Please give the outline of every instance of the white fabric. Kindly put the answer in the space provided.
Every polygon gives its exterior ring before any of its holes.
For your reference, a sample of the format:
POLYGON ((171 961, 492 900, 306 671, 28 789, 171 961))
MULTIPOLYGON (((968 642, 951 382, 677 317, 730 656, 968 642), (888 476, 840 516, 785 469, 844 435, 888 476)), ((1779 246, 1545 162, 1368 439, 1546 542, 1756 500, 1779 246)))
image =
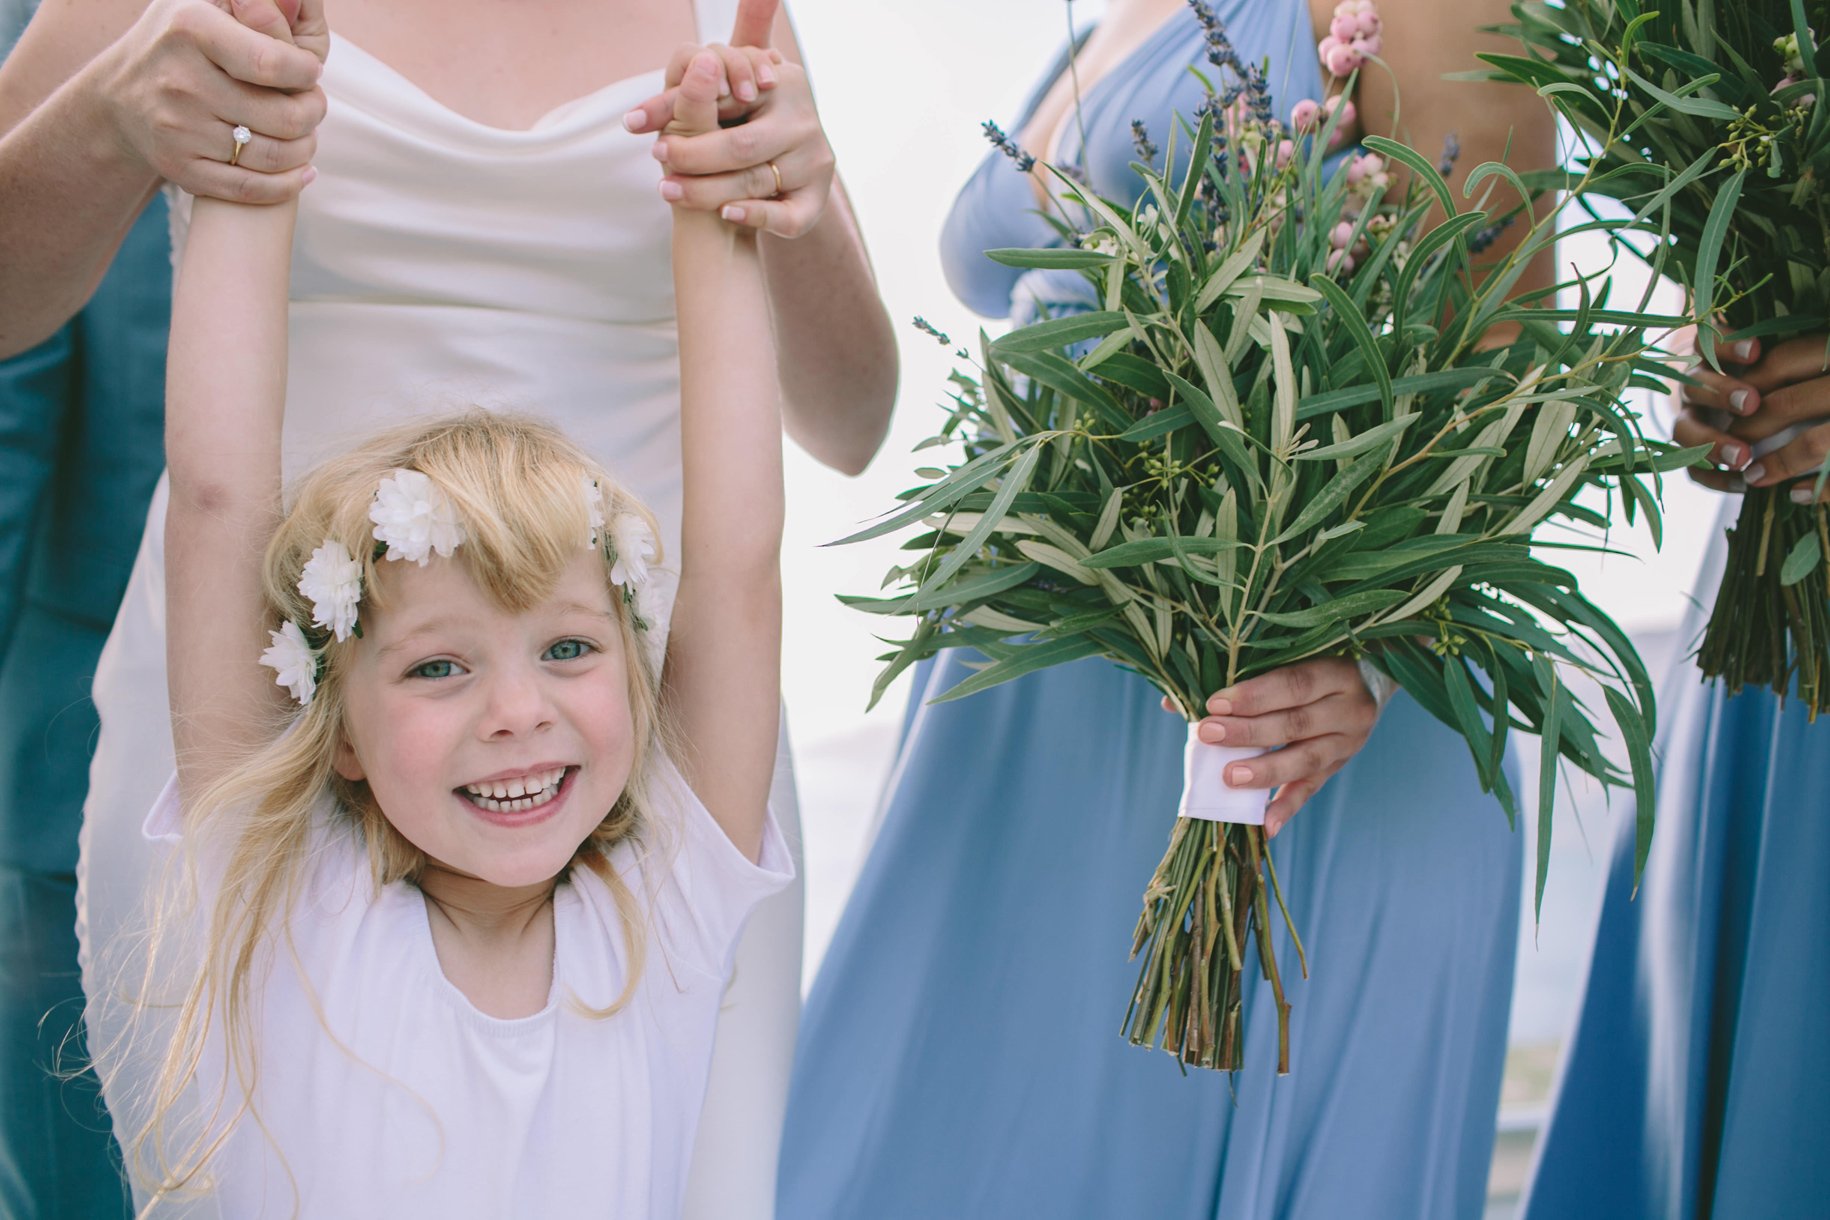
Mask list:
MULTIPOLYGON (((469 403, 527 408, 561 425, 656 510, 668 556, 677 554, 681 475, 677 428, 678 380, 668 216, 647 139, 623 131, 621 114, 660 87, 660 71, 614 83, 547 115, 529 132, 496 130, 455 115, 355 45, 335 39, 323 82, 330 101, 315 160, 321 176, 303 195, 294 253, 285 467, 290 477, 380 425, 469 403)), ((156 493, 130 586, 96 674, 95 696, 103 727, 91 776, 79 872, 78 927, 94 1049, 106 1074, 110 1046, 123 1027, 116 995, 121 979, 134 979, 148 860, 136 824, 172 767, 164 668, 163 495, 156 493)), ((764 1220, 772 1214, 775 1161, 799 1007, 802 894, 798 883, 760 908, 740 953, 721 1025, 689 1215, 694 1220, 764 1220)), ((772 803, 791 847, 798 851, 798 821, 785 732, 772 803)), ((701 36, 723 40, 731 27, 736 0, 697 0, 701 36)), ((144 1087, 128 1071, 109 1083, 110 1101, 144 1087)), ((187 208, 174 207, 174 237, 181 241, 187 208)))
MULTIPOLYGON (((291 945, 263 957, 252 1115, 237 1120, 208 1166, 211 1193, 154 1209, 155 1216, 336 1218, 417 1216, 485 1220, 514 1216, 661 1217, 679 1214, 721 995, 739 932, 753 905, 790 882, 794 866, 771 818, 757 864, 737 851, 664 757, 654 764, 655 826, 643 846, 618 845, 611 863, 637 896, 648 960, 627 1009, 594 1019, 577 1006, 607 1007, 621 993, 629 970, 621 916, 606 884, 583 868, 555 891, 553 986, 542 1011, 506 1020, 481 1014, 441 972, 421 891, 405 882, 375 892, 360 834, 326 802, 288 932, 291 945)), ((174 784, 169 784, 146 824, 147 838, 175 843, 182 823, 174 784)), ((221 1096, 226 1068, 219 1040, 205 1059, 189 1104, 221 1096)))

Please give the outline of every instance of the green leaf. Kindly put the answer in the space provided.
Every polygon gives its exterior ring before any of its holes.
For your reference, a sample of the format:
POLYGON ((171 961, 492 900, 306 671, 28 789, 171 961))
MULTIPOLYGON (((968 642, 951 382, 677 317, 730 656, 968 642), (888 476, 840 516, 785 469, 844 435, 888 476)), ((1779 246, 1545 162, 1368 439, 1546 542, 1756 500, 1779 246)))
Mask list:
POLYGON ((1788 587, 1798 584, 1816 569, 1822 557, 1818 537, 1815 533, 1808 533, 1801 537, 1786 556, 1780 571, 1781 584, 1788 587))
POLYGON ((1041 571, 1041 565, 1032 562, 1010 566, 996 567, 963 580, 938 585, 927 581, 918 592, 907 600, 906 613, 915 613, 944 608, 966 606, 974 602, 1025 584, 1041 571))
POLYGON ((1174 536, 1146 538, 1127 542, 1096 553, 1079 562, 1084 567, 1105 569, 1138 566, 1185 555, 1214 555, 1244 545, 1236 539, 1174 536))
POLYGON ((1446 216, 1452 218, 1456 217, 1457 209, 1448 185, 1435 166, 1410 147, 1384 137, 1374 135, 1365 137, 1362 143, 1367 149, 1407 165, 1433 193, 1446 216))
POLYGON ((1259 612, 1257 617, 1276 625, 1297 628, 1308 628, 1350 619, 1367 618, 1391 606, 1406 596, 1403 590, 1377 589, 1344 595, 1302 610, 1290 612, 1259 612))
POLYGON ((1078 313, 1039 322, 1009 332, 990 343, 990 351, 996 356, 1018 353, 1058 351, 1089 340, 1100 338, 1129 325, 1129 318, 1121 311, 1095 311, 1078 313))
POLYGON ((1006 476, 994 500, 963 540, 949 553, 923 587, 923 593, 936 586, 973 558, 1005 516, 1017 494, 1025 488, 1033 475, 1044 446, 1034 445, 1006 476))
POLYGON ((1691 285, 1699 324, 1697 337, 1700 351, 1713 367, 1721 371, 1715 350, 1716 331, 1712 318, 1717 286, 1716 267, 1745 182, 1747 171, 1744 167, 1726 182, 1711 207, 1696 253, 1695 282, 1691 285))
POLYGON ((1536 873, 1533 917, 1541 919, 1541 907, 1549 868, 1558 763, 1560 754, 1562 697, 1554 667, 1547 661, 1540 659, 1537 666, 1545 696, 1544 720, 1540 732, 1541 743, 1538 810, 1536 822, 1536 873))
POLYGON ((1369 478, 1387 468, 1390 456, 1389 443, 1360 456, 1327 483, 1317 495, 1306 503, 1294 521, 1272 541, 1278 543, 1302 536, 1331 514, 1356 489, 1369 478))
POLYGON ((1384 422, 1337 443, 1301 452, 1295 455, 1296 461, 1312 461, 1353 457, 1400 435, 1416 423, 1421 416, 1412 415, 1384 422))
POLYGON ((1075 636, 1020 646, 1011 656, 990 664, 933 699, 930 703, 942 703, 965 697, 1041 669, 1081 659, 1102 652, 1099 642, 1087 636, 1075 636))
POLYGON ((913 504, 865 529, 826 545, 839 546, 876 538, 903 528, 956 503, 981 487, 1005 469, 1004 459, 1015 449, 1022 445, 1034 446, 1048 437, 1027 437, 1002 444, 956 469, 945 482, 930 488, 927 494, 913 504))
POLYGON ((1106 265, 1114 261, 1114 255, 1081 249, 1067 248, 1037 249, 1014 248, 987 249, 985 256, 993 261, 1011 267, 1030 269, 1080 269, 1106 265))
POLYGON ((1636 832, 1634 874, 1636 890, 1649 854, 1656 812, 1655 773, 1650 740, 1646 725, 1634 703, 1612 686, 1603 686, 1606 700, 1627 749, 1636 805, 1636 832))
POLYGON ((1367 368, 1372 375, 1387 418, 1394 413, 1394 388, 1384 353, 1380 349, 1359 308, 1342 288, 1329 276, 1319 273, 1311 277, 1310 283, 1328 300, 1339 323, 1362 353, 1367 368))

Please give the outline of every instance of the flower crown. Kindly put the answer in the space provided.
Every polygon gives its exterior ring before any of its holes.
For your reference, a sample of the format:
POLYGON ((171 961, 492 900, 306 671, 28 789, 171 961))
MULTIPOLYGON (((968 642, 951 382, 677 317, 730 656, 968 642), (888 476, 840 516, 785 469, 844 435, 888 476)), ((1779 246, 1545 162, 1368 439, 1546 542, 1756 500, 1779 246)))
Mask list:
MULTIPOLYGON (((270 634, 271 646, 263 652, 259 663, 276 671, 276 685, 285 687, 302 707, 310 704, 322 675, 328 643, 362 635, 357 611, 362 595, 362 568, 341 541, 328 537, 304 565, 296 589, 313 607, 308 627, 289 619, 270 634)), ((426 475, 416 470, 401 469, 382 477, 369 512, 376 544, 374 558, 427 564, 433 554, 450 558, 466 536, 450 498, 426 475)), ((583 544, 592 550, 601 547, 607 527, 612 583, 620 587, 635 630, 647 631, 651 625, 638 607, 638 590, 649 581, 649 563, 657 557, 656 541, 648 522, 638 513, 622 512, 608 520, 603 490, 596 480, 581 476, 581 488, 590 530, 583 544)))

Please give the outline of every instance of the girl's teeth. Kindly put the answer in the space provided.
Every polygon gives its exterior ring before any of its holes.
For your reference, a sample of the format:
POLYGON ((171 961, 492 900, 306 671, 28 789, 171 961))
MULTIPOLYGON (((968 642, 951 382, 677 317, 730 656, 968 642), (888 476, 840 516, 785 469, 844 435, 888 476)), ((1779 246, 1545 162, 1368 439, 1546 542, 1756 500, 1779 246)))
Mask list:
POLYGON ((550 798, 552 791, 564 777, 565 769, 559 768, 546 773, 509 780, 468 785, 466 790, 478 804, 492 811, 503 812, 517 812, 532 808, 550 798))

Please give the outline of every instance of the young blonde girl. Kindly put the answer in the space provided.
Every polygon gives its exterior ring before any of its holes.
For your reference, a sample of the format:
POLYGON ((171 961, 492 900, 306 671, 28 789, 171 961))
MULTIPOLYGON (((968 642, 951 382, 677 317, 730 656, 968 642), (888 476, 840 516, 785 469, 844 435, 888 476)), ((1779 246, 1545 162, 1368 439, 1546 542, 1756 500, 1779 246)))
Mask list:
MULTIPOLYGON (((200 199, 177 280, 168 379, 168 631, 177 776, 148 821, 148 836, 182 846, 184 884, 155 924, 154 982, 185 979, 175 1011, 148 1017, 126 1054, 158 1057, 157 1088, 120 1116, 140 1201, 159 1214, 187 1207, 225 1216, 660 1216, 678 1214, 729 956, 751 906, 788 881, 789 860, 766 810, 779 708, 781 470, 776 367, 753 239, 714 216, 678 211, 674 239, 686 480, 679 579, 663 664, 645 595, 656 548, 648 514, 564 436, 535 421, 473 412, 380 435, 307 476, 281 511, 279 456, 286 358, 286 281, 294 206, 246 207, 200 199)), ((715 128, 722 66, 710 52, 695 59, 675 97, 674 130, 687 135, 715 128)))

